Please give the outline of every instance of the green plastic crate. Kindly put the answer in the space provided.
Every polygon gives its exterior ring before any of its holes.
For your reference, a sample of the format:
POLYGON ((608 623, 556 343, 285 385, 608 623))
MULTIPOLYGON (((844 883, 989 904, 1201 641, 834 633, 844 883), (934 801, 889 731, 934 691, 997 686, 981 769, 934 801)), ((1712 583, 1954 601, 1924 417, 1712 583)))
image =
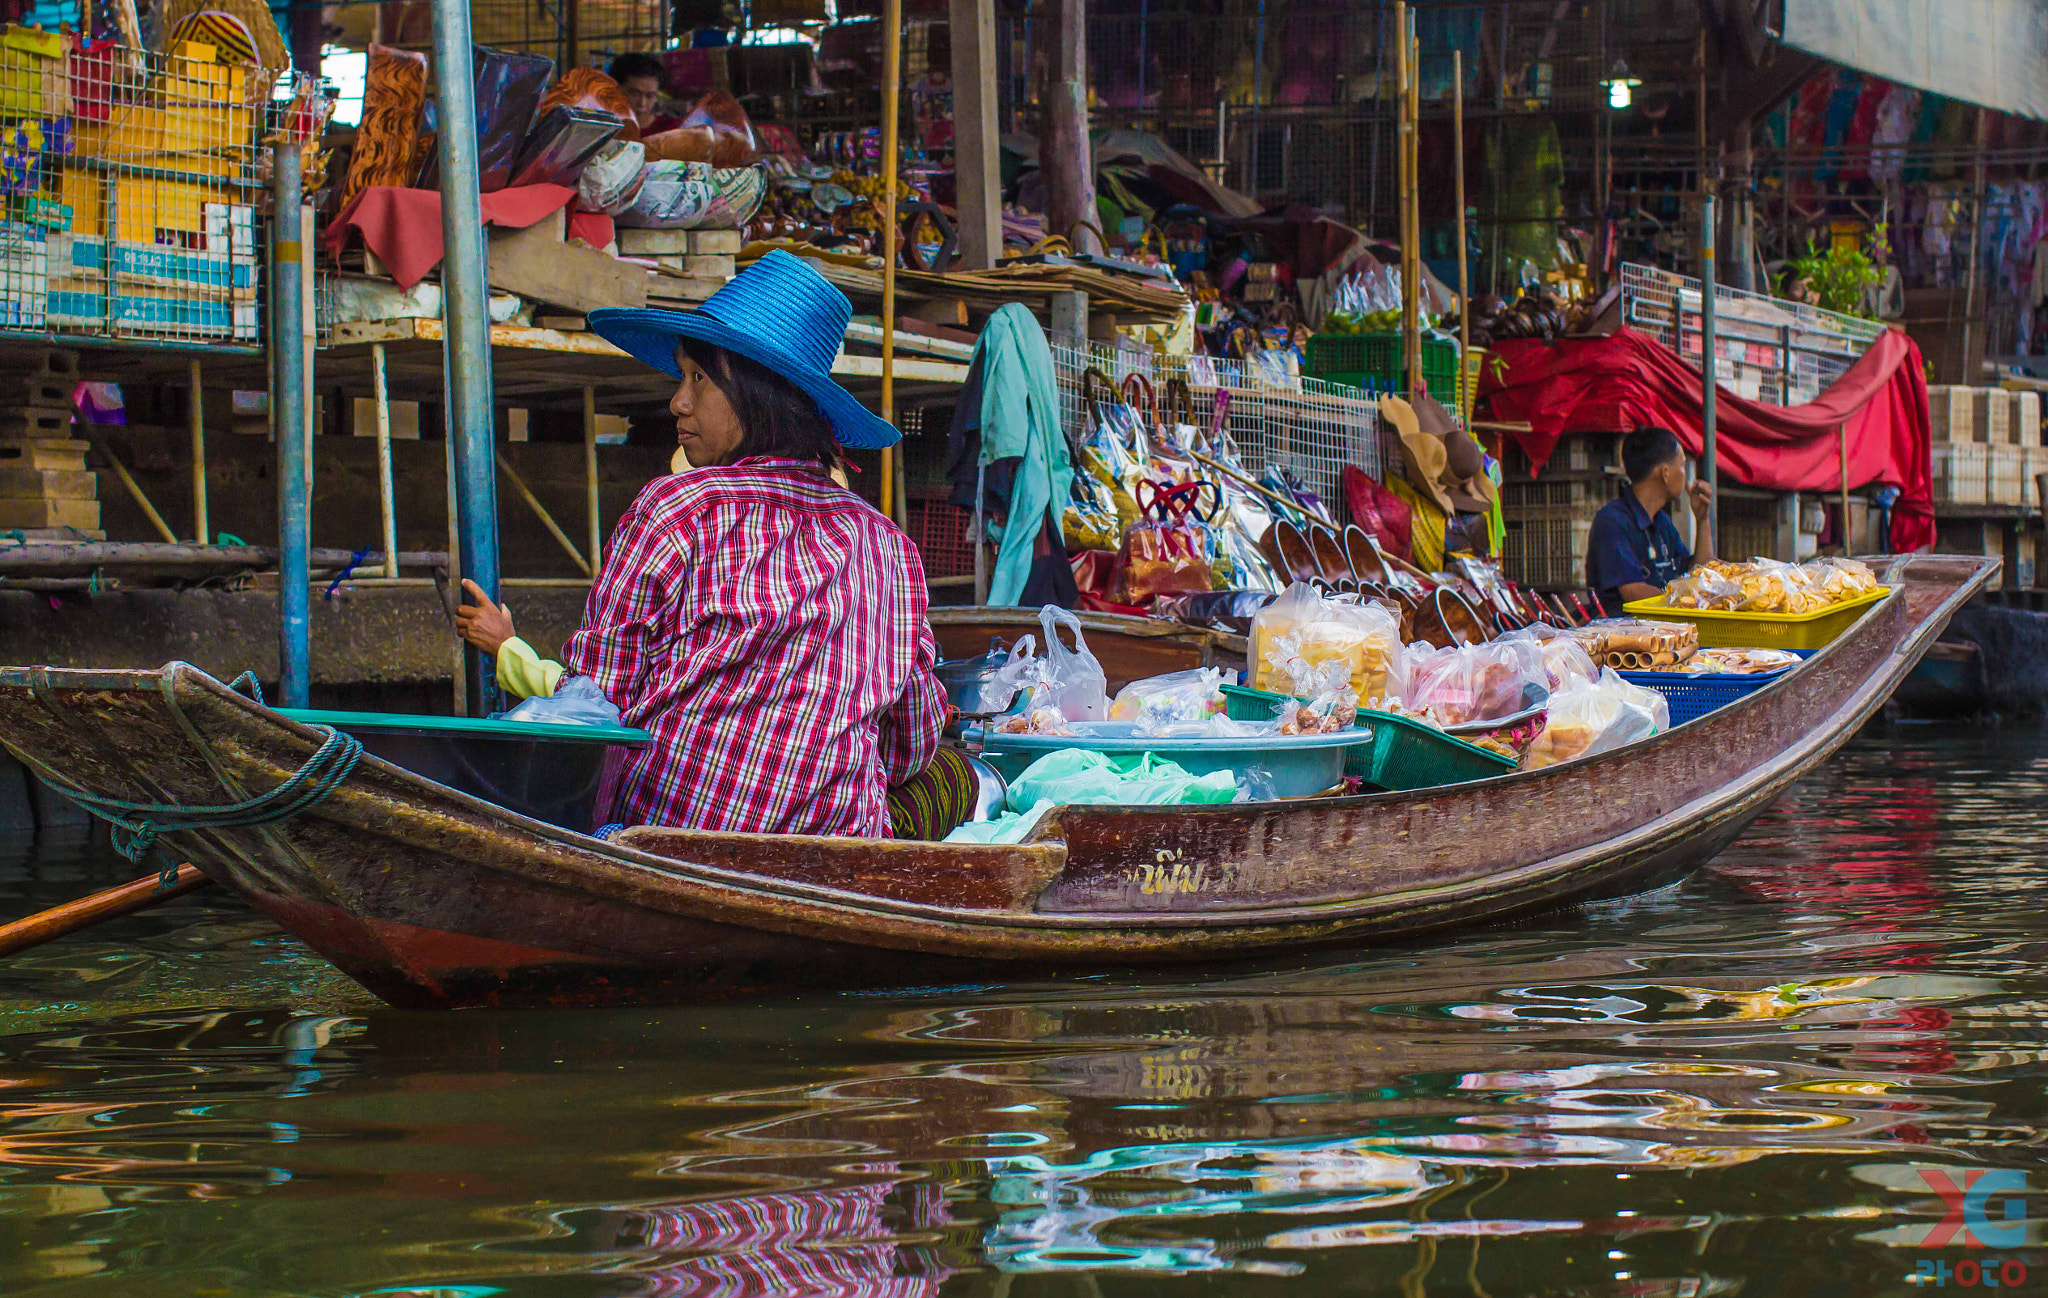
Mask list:
MULTIPOLYGON (((1401 335, 1395 332, 1357 334, 1319 334, 1308 339, 1303 374, 1323 381, 1385 392, 1404 387, 1401 335)), ((1455 401, 1458 377, 1457 344, 1448 341, 1428 338, 1422 339, 1422 375, 1430 395, 1449 406, 1455 401)))
MULTIPOLYGON (((1437 787, 1507 774, 1518 768, 1515 760, 1448 735, 1427 724, 1403 716, 1360 709, 1358 724, 1371 729, 1371 739, 1346 749, 1345 774, 1358 776, 1378 788, 1395 791, 1437 787)), ((1247 687, 1223 685, 1226 715, 1238 721, 1270 720, 1286 695, 1247 687)))

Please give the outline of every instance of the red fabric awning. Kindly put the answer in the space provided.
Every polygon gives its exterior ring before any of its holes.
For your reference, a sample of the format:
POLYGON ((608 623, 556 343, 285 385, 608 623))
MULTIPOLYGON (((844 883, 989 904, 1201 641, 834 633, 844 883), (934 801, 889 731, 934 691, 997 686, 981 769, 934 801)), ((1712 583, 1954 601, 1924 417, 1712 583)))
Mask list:
MULTIPOLYGON (((1850 487, 1882 483, 1902 491, 1892 516, 1891 545, 1899 553, 1931 546, 1935 537, 1931 490, 1931 437, 1928 399, 1920 350, 1904 332, 1888 328, 1852 368, 1811 403, 1787 408, 1746 399, 1717 387, 1717 451, 1720 470, 1739 482, 1775 490, 1834 491, 1841 487, 1838 433, 1846 425, 1850 487)), ((1541 341, 1509 340, 1494 345, 1480 384, 1496 419, 1530 423, 1533 432, 1514 435, 1539 472, 1565 432, 1624 432, 1644 425, 1670 428, 1696 456, 1703 448, 1702 381, 1699 373, 1657 340, 1624 328, 1610 337, 1541 341)))

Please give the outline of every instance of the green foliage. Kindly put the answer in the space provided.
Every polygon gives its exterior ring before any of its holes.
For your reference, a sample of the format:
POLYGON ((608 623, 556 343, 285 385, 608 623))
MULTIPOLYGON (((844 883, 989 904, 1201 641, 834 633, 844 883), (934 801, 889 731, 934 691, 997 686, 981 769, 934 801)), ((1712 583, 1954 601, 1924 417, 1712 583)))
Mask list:
MULTIPOLYGON (((1868 318, 1875 318, 1863 308, 1864 290, 1883 282, 1884 268, 1861 248, 1831 245, 1824 250, 1810 238, 1806 255, 1790 259, 1785 263, 1786 297, 1792 297, 1803 280, 1814 304, 1828 310, 1868 318)), ((1887 225, 1878 224, 1868 246, 1881 258, 1888 256, 1887 225)))

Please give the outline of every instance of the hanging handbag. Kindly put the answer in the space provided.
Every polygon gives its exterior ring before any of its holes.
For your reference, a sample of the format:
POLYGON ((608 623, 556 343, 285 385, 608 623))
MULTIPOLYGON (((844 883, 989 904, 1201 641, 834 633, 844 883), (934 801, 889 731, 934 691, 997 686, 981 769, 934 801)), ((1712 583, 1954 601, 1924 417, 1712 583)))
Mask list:
POLYGON ((1210 518, 1220 509, 1221 495, 1212 482, 1164 485, 1147 481, 1136 494, 1148 517, 1126 530, 1117 559, 1116 596, 1123 603, 1142 606, 1158 596, 1196 593, 1215 589, 1215 537, 1196 511, 1204 493, 1208 496, 1210 518))

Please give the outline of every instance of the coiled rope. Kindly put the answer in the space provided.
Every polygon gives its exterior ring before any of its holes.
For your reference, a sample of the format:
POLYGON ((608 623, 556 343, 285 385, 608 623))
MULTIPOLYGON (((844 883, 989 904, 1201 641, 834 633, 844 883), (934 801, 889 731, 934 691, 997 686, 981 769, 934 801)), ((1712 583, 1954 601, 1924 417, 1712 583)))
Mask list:
POLYGON ((62 793, 111 826, 113 846, 129 861, 140 864, 163 833, 197 830, 215 830, 264 825, 296 816, 329 796, 349 778, 363 753, 362 745, 354 737, 325 726, 313 726, 327 736, 318 750, 293 774, 271 791, 236 803, 197 805, 136 802, 94 794, 44 770, 37 773, 62 793))

